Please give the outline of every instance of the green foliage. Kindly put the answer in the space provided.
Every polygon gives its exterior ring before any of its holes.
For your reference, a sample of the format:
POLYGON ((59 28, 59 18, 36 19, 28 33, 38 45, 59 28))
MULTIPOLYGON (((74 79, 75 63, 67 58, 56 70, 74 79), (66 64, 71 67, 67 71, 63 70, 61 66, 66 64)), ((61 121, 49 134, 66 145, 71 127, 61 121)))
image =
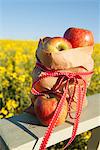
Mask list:
POLYGON ((0 118, 7 118, 12 116, 16 114, 21 112, 31 104, 30 96, 30 92, 32 83, 31 73, 33 68, 35 64, 35 53, 38 43, 37 41, 20 41, 4 40, 0 40, 0 118))
POLYGON ((89 86, 87 91, 87 95, 92 95, 100 92, 100 44, 95 44, 93 54, 92 56, 94 61, 94 73, 91 80, 90 86, 89 86))
MULTIPOLYGON (((89 138, 90 140, 91 135, 91 131, 86 131, 88 132, 85 132, 81 134, 76 136, 75 140, 73 141, 71 145, 68 145, 70 146, 66 149, 68 150, 87 150, 88 149, 87 145, 89 138)), ((48 148, 46 149, 49 150, 61 150, 63 147, 64 149, 64 147, 68 142, 69 138, 68 140, 66 140, 55 145, 48 148)))

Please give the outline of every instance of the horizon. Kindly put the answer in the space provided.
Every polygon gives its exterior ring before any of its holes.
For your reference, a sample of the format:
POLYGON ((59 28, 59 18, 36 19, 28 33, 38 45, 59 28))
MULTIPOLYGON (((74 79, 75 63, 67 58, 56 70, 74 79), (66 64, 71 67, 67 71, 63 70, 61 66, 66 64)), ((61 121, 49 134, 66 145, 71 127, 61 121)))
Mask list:
MULTIPOLYGON (((35 40, 36 39, 1 39, 0 37, 0 41, 13 41, 18 42, 16 41, 21 42, 25 42, 23 41, 30 42, 39 42, 39 39, 35 40)), ((94 45, 98 45, 99 44, 100 46, 100 42, 95 42, 94 45)))
POLYGON ((0 20, 0 39, 17 40, 37 40, 37 42, 40 38, 48 36, 52 37, 56 36, 60 36, 62 37, 67 28, 71 27, 75 27, 87 29, 93 32, 95 43, 99 43, 100 41, 100 17, 99 12, 100 5, 99 0, 70 0, 61 0, 63 1, 59 0, 52 1, 48 0, 48 2, 44 0, 37 0, 39 1, 33 0, 14 0, 16 1, 10 0, 8 1, 4 0, 0 0, 0 8, 1 6, 0 13, 1 11, 0 20))

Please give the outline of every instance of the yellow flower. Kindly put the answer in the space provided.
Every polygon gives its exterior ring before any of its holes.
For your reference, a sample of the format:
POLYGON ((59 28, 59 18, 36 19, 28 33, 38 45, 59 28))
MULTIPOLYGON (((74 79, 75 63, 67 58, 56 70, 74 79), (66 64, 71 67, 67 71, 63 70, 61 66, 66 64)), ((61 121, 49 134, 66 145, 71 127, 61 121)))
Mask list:
POLYGON ((20 82, 25 82, 25 75, 20 75, 18 79, 20 82))
POLYGON ((17 74, 15 72, 11 74, 12 77, 16 79, 17 78, 17 74))
POLYGON ((5 118, 8 118, 14 116, 14 113, 9 113, 8 116, 7 114, 5 118))
POLYGON ((86 139, 88 140, 90 137, 89 135, 86 135, 85 138, 86 139))
POLYGON ((23 54, 22 57, 24 63, 27 63, 28 62, 27 55, 23 54))
POLYGON ((3 107, 0 112, 5 115, 7 115, 8 111, 3 107))
POLYGON ((81 134, 84 136, 88 135, 87 134, 87 131, 81 134))
POLYGON ((10 99, 6 102, 6 106, 8 110, 14 109, 18 107, 19 106, 18 102, 14 101, 16 100, 10 99))
POLYGON ((0 66, 0 74, 4 74, 6 70, 5 67, 0 66))
POLYGON ((11 49, 11 46, 9 42, 6 46, 6 49, 9 50, 11 49))
POLYGON ((3 88, 5 88, 9 86, 9 81, 8 80, 4 80, 2 83, 3 88))
POLYGON ((17 89, 16 87, 16 92, 20 92, 21 90, 21 88, 19 86, 17 89))
POLYGON ((8 71, 11 72, 13 71, 13 65, 11 64, 9 64, 7 68, 7 73, 8 71))
POLYGON ((88 133, 88 137, 90 138, 92 134, 90 130, 88 133))
POLYGON ((97 75, 100 74, 100 67, 98 67, 94 69, 94 73, 97 75))
POLYGON ((0 94, 0 98, 3 98, 3 94, 1 92, 0 94))
POLYGON ((16 66, 15 69, 17 74, 19 74, 23 72, 23 71, 20 67, 16 66))
POLYGON ((6 55, 5 54, 0 52, 0 59, 3 59, 1 60, 5 59, 6 55))
POLYGON ((20 64, 21 61, 23 61, 22 57, 22 53, 21 52, 17 52, 15 56, 15 61, 17 65, 20 64))
POLYGON ((6 106, 8 110, 11 110, 12 108, 12 104, 11 106, 12 100, 8 100, 6 103, 6 106))
POLYGON ((13 108, 17 108, 19 104, 14 100, 12 100, 12 106, 13 108))
POLYGON ((28 95, 29 93, 30 95, 31 87, 25 87, 25 91, 28 95))
POLYGON ((3 115, 0 115, 0 119, 4 118, 3 117, 3 115))
POLYGON ((89 140, 91 136, 91 131, 87 131, 82 134, 83 135, 85 140, 89 140))

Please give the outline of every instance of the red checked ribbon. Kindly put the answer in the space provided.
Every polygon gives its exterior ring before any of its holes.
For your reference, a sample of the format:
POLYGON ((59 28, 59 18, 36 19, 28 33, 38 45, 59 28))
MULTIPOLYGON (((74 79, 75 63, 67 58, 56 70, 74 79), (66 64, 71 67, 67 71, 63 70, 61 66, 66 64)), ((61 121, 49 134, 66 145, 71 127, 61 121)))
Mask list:
POLYGON ((48 69, 40 63, 37 63, 36 66, 41 68, 41 69, 45 71, 45 72, 38 77, 33 83, 31 92, 33 93, 31 94, 38 95, 45 94, 45 92, 42 92, 38 91, 34 88, 36 84, 38 84, 39 81, 47 77, 56 77, 60 78, 60 82, 58 84, 55 89, 55 91, 56 93, 58 88, 59 88, 63 81, 64 78, 66 82, 66 86, 64 91, 62 95, 59 103, 56 109, 52 119, 46 131, 39 150, 46 150, 46 146, 50 136, 53 130, 56 125, 56 123, 61 111, 63 108, 64 102, 65 104, 67 94, 69 94, 68 110, 68 114, 71 119, 74 119, 74 123, 73 128, 72 135, 66 146, 63 148, 65 149, 70 145, 75 138, 78 127, 79 122, 80 118, 80 113, 81 115, 82 108, 84 97, 86 94, 86 89, 87 85, 85 79, 84 80, 82 76, 87 76, 93 74, 93 71, 89 72, 74 72, 76 73, 68 72, 61 72, 56 70, 52 70, 48 69), (75 116, 74 118, 71 114, 71 104, 76 91, 77 91, 78 95, 77 96, 76 109, 75 116), (69 89, 69 83, 72 79, 74 82, 74 90, 72 94, 70 94, 69 89), (79 80, 83 81, 83 87, 78 83, 78 79, 79 80), (77 88, 76 89, 76 84, 79 87, 77 88))

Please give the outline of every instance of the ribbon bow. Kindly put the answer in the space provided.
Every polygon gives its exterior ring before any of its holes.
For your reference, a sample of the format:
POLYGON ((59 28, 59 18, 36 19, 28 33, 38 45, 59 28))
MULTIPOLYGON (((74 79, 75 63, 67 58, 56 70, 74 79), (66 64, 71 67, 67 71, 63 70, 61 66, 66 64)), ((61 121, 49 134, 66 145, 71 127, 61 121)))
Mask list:
POLYGON ((66 82, 65 87, 65 89, 63 93, 60 97, 61 98, 53 116, 53 117, 46 131, 39 150, 46 150, 46 146, 50 136, 53 130, 56 125, 56 122, 63 107, 64 103, 65 103, 67 94, 69 95, 68 108, 68 114, 71 119, 74 119, 74 123, 73 128, 72 135, 66 146, 63 148, 65 149, 70 145, 75 138, 78 127, 79 122, 80 118, 80 113, 81 115, 82 108, 84 97, 86 94, 86 87, 87 85, 85 79, 83 79, 83 76, 87 76, 94 73, 92 72, 94 71, 88 72, 73 72, 75 73, 69 72, 63 72, 55 70, 51 70, 47 68, 40 63, 37 63, 36 66, 41 68, 41 69, 45 71, 45 72, 38 77, 33 83, 32 86, 32 91, 31 89, 32 94, 37 95, 46 94, 50 92, 55 93, 56 93, 63 81, 65 81, 66 82), (51 89, 51 91, 40 92, 38 91, 34 88, 37 83, 41 80, 48 77, 56 77, 60 78, 60 81, 55 88, 51 89), (75 116, 74 118, 71 114, 71 104, 76 91, 76 84, 78 87, 77 93, 78 93, 77 97, 76 108, 75 116), (72 79, 74 82, 74 89, 72 94, 70 94, 69 87, 69 83, 72 79), (78 81, 79 80, 81 80, 83 83, 83 88, 78 81))

